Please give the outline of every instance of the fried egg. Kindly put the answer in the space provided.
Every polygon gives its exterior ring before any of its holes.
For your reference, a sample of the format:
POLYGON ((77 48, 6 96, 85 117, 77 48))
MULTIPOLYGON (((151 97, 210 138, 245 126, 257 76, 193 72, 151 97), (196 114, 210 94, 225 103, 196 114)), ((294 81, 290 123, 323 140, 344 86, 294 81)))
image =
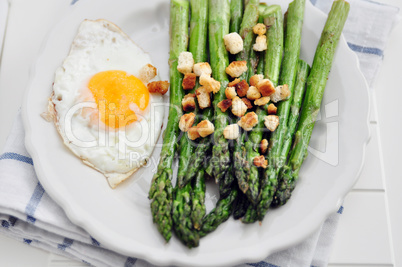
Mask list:
POLYGON ((86 20, 81 23, 68 55, 60 67, 56 70, 52 96, 49 102, 49 106, 52 111, 56 127, 66 146, 86 164, 102 173, 107 178, 109 185, 113 188, 126 179, 147 162, 152 153, 161 130, 164 113, 162 95, 155 93, 149 93, 147 86, 148 82, 160 80, 158 76, 149 81, 143 81, 139 78, 141 68, 148 64, 152 65, 151 58, 114 24, 105 20, 86 20))

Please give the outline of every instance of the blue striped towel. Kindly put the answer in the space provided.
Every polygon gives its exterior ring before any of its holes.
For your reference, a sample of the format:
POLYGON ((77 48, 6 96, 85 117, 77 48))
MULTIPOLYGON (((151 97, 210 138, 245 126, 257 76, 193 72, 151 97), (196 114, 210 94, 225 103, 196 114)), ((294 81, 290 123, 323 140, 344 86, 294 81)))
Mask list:
MULTIPOLYGON (((142 260, 121 255, 106 249, 93 237, 86 232, 69 221, 64 212, 48 195, 38 181, 34 170, 33 163, 24 146, 24 131, 20 116, 18 116, 3 153, 0 157, 0 232, 4 235, 36 247, 96 266, 137 266, 152 266, 142 260)), ((344 32, 350 48, 357 53, 360 61, 361 68, 371 88, 374 80, 382 61, 387 38, 398 17, 399 9, 365 0, 350 0, 351 10, 344 32)), ((262 262, 246 264, 241 266, 326 266, 330 253, 339 218, 343 208, 328 218, 317 232, 299 245, 272 255, 262 262)), ((313 4, 325 12, 329 11, 332 0, 311 0, 313 4)))

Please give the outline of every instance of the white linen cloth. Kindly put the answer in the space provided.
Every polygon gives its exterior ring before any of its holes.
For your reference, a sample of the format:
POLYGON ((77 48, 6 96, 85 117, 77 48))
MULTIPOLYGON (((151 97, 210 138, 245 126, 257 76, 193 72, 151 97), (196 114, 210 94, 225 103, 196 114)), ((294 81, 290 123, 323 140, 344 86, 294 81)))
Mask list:
MULTIPOLYGON (((95 239, 82 229, 74 225, 66 216, 64 212, 48 195, 39 182, 35 174, 33 163, 24 146, 24 130, 20 116, 18 116, 3 152, 0 156, 0 233, 30 245, 80 261, 95 266, 104 267, 102 266, 125 267, 134 266, 139 267, 152 265, 140 259, 124 256, 106 249, 95 239)), ((356 52, 359 58, 362 70, 371 88, 382 61, 388 36, 398 17, 398 8, 388 6, 365 0, 350 0, 351 6, 350 14, 344 30, 349 47, 356 52)), ((296 246, 269 256, 266 260, 256 263, 248 263, 240 266, 272 267, 279 266, 326 266, 330 253, 339 218, 342 213, 342 206, 337 213, 330 216, 315 233, 302 243, 296 246)), ((311 0, 313 4, 325 12, 329 11, 332 1, 328 0, 311 0)))

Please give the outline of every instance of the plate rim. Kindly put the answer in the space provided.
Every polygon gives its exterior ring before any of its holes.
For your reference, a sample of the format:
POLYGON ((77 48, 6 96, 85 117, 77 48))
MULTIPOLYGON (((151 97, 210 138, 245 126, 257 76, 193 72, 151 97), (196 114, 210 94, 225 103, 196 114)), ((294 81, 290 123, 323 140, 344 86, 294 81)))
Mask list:
MULTIPOLYGON (((96 237, 103 244, 108 248, 128 256, 134 256, 148 261, 153 264, 162 265, 172 265, 213 266, 230 266, 241 263, 262 261, 271 254, 298 244, 304 240, 318 229, 321 224, 332 214, 338 211, 345 197, 357 182, 362 170, 365 161, 367 145, 371 137, 370 119, 371 101, 371 97, 366 79, 361 71, 357 55, 348 47, 345 39, 342 33, 339 43, 343 43, 346 47, 345 51, 352 57, 359 75, 359 79, 363 81, 365 86, 364 92, 367 93, 367 105, 366 134, 362 149, 362 156, 359 168, 353 178, 353 183, 343 186, 338 200, 334 203, 332 208, 327 205, 325 214, 320 215, 320 220, 316 219, 307 223, 300 224, 296 229, 303 228, 303 232, 291 241, 286 242, 273 246, 266 243, 258 243, 259 248, 264 246, 264 249, 247 249, 248 254, 236 254, 237 256, 224 259, 222 257, 219 261, 215 258, 201 262, 189 262, 185 260, 181 260, 180 257, 171 256, 167 258, 161 258, 155 253, 147 253, 149 249, 143 249, 140 242, 136 241, 138 245, 135 252, 131 249, 125 249, 110 243, 92 229, 88 222, 81 220, 79 215, 67 201, 59 194, 57 194, 55 188, 51 184, 47 183, 47 179, 32 141, 32 129, 29 122, 28 105, 29 98, 32 88, 40 60, 45 54, 45 46, 55 27, 64 19, 80 7, 80 1, 71 8, 49 31, 43 41, 39 53, 31 67, 31 72, 23 102, 21 114, 25 130, 25 145, 28 152, 33 159, 35 171, 41 184, 49 195, 65 212, 68 218, 75 224, 81 227, 90 234, 96 237)), ((314 6, 307 0, 306 7, 311 9, 320 16, 328 17, 326 14, 314 6)))

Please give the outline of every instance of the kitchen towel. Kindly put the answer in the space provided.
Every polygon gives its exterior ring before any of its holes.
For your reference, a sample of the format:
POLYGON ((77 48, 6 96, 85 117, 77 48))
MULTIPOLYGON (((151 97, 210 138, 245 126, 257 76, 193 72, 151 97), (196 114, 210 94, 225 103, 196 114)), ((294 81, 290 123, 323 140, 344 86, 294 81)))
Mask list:
MULTIPOLYGON (((32 161, 24 146, 24 131, 20 116, 18 116, 3 152, 0 156, 0 233, 30 245, 80 261, 95 266, 125 266, 153 266, 140 259, 124 256, 106 249, 95 239, 86 232, 69 221, 64 212, 47 194, 36 177, 32 161)), ((381 64, 388 36, 398 17, 399 10, 397 8, 363 0, 351 0, 351 9, 349 17, 344 29, 344 33, 349 46, 358 55, 361 68, 371 88, 377 72, 381 64)), ((245 264, 240 266, 283 266, 326 266, 330 253, 339 218, 343 208, 342 206, 337 213, 330 216, 318 230, 305 241, 296 246, 272 255, 262 262, 245 264)), ((325 12, 329 11, 332 1, 328 0, 312 0, 313 4, 325 12)))

